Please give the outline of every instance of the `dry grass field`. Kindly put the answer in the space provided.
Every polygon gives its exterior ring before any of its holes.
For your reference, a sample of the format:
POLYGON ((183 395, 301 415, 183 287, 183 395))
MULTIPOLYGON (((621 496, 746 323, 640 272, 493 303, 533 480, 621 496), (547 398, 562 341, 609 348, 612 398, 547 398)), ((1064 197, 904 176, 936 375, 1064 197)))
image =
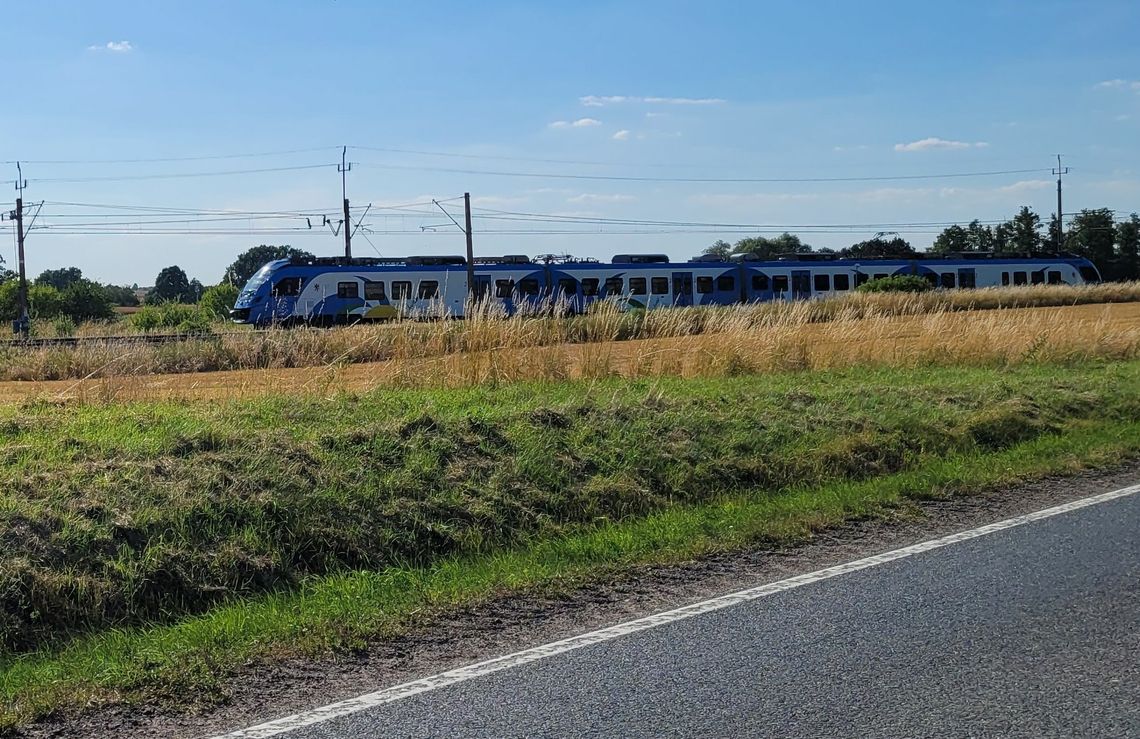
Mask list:
MULTIPOLYGON (((727 312, 715 325, 682 326, 678 315, 646 316, 646 320, 674 321, 645 331, 653 337, 619 340, 621 315, 613 316, 615 325, 588 341, 571 342, 572 336, 550 337, 547 322, 473 322, 434 325, 410 324, 400 332, 427 331, 415 340, 409 339, 387 360, 358 363, 334 361, 323 366, 96 377, 76 380, 0 382, 0 402, 52 401, 111 402, 170 399, 202 400, 239 398, 278 393, 327 395, 386 387, 454 387, 528 381, 665 376, 697 377, 791 370, 830 369, 857 366, 987 366, 1036 361, 1133 358, 1140 352, 1140 302, 978 311, 839 313, 822 322, 809 304, 792 305, 772 321, 758 322, 748 309, 727 312), (464 328, 463 351, 444 339, 444 329, 464 328)), ((282 336, 311 341, 308 331, 282 336)), ((364 341, 376 334, 381 329, 362 329, 364 341)))

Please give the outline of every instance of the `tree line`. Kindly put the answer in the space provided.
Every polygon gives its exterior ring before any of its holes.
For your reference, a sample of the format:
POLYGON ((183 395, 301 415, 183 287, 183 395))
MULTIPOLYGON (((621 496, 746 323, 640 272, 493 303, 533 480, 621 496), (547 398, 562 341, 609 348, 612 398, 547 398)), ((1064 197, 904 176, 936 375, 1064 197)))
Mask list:
MULTIPOLYGON (((1080 210, 1062 234, 1060 251, 1073 253, 1087 258, 1094 263, 1106 280, 1132 280, 1140 277, 1140 216, 1136 213, 1118 221, 1113 210, 1105 208, 1080 210)), ((1011 219, 997 224, 982 224, 977 219, 964 226, 954 225, 942 230, 929 251, 935 254, 982 252, 1042 254, 1057 252, 1058 226, 1056 216, 1051 216, 1049 225, 1044 228, 1041 217, 1028 207, 1022 207, 1011 219)), ((826 248, 814 249, 794 234, 785 233, 775 237, 748 237, 731 244, 720 239, 702 252, 724 258, 746 254, 768 259, 784 254, 813 252, 832 253, 851 258, 914 258, 920 254, 909 242, 899 236, 880 235, 839 250, 826 248)))
MULTIPOLYGON (((84 277, 79 267, 68 267, 46 270, 28 283, 29 310, 34 318, 44 319, 66 318, 76 322, 88 320, 108 320, 116 315, 115 308, 175 303, 198 305, 217 317, 225 317, 235 301, 239 290, 259 267, 275 259, 295 257, 313 257, 308 252, 285 245, 260 245, 241 253, 227 269, 220 284, 208 287, 188 275, 181 267, 174 265, 162 269, 140 302, 138 285, 126 286, 100 283, 84 277)), ((17 317, 19 281, 16 273, 6 267, 0 256, 0 318, 9 322, 17 317)))

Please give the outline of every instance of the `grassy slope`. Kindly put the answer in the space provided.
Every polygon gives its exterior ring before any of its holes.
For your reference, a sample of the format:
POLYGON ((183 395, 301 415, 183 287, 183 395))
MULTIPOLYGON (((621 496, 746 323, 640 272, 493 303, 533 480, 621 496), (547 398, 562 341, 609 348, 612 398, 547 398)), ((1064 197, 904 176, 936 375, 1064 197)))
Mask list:
POLYGON ((1044 366, 999 370, 856 371, 694 381, 579 383, 446 392, 401 392, 326 401, 266 400, 221 406, 33 407, 0 415, 0 537, 0 625, 9 655, 0 665, 0 683, 10 708, 0 710, 0 725, 96 694, 199 691, 246 658, 282 650, 339 647, 397 628, 414 610, 470 601, 502 589, 588 576, 629 563, 670 559, 766 539, 794 538, 892 500, 1112 459, 1140 450, 1140 362, 1070 368, 1044 366), (114 625, 157 622, 170 626, 108 631, 114 625), (224 605, 235 594, 251 595, 275 593, 224 605), (176 622, 213 604, 210 614, 176 622))

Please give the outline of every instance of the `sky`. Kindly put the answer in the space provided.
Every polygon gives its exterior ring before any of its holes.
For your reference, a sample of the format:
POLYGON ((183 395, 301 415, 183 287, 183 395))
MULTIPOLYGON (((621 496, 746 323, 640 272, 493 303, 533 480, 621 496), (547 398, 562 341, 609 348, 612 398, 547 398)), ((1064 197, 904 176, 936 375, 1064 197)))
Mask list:
MULTIPOLYGON (((355 256, 464 253, 464 237, 432 199, 462 223, 462 193, 471 192, 475 254, 569 254, 607 259, 614 253, 653 252, 685 260, 715 240, 792 231, 816 247, 840 248, 883 231, 896 231, 922 249, 946 223, 1007 219, 1025 204, 1047 217, 1055 208, 1055 154, 1065 155, 1064 212, 1105 206, 1126 214, 1140 209, 1140 7, 1134 0, 902 2, 532 2, 398 3, 361 0, 127 1, 42 1, 9 6, 0 33, 0 65, 8 74, 0 124, 0 185, 15 199, 16 160, 22 163, 25 202, 42 207, 26 241, 28 272, 73 265, 100 282, 149 285, 161 268, 176 263, 207 285, 216 282, 237 253, 259 243, 288 243, 321 255, 343 254, 343 240, 321 221, 341 218, 341 148, 346 146, 355 256)), ((13 265, 13 227, 5 220, 2 256, 13 265)))

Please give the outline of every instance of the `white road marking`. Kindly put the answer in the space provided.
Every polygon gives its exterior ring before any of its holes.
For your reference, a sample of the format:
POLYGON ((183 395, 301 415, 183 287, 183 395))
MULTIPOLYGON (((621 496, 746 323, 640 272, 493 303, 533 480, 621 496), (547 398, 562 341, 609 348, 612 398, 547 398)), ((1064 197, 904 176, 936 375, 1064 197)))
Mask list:
POLYGON ((842 575, 869 568, 1116 499, 1140 492, 1138 484, 1024 515, 771 583, 739 591, 682 607, 448 671, 218 736, 212 739, 264 739, 458 683, 545 659, 577 649, 693 617, 842 575))

